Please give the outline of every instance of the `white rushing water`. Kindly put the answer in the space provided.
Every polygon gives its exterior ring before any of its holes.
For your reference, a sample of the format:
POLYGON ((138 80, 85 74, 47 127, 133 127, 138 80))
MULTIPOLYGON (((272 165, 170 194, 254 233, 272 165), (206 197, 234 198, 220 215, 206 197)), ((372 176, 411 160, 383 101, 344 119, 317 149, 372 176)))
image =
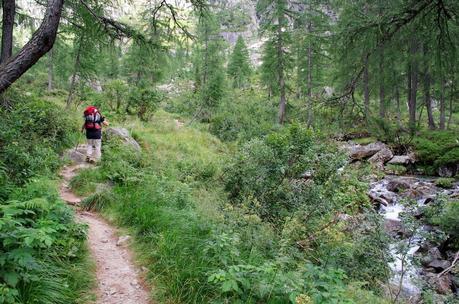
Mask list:
MULTIPOLYGON (((421 290, 419 286, 420 276, 420 270, 417 266, 413 264, 413 258, 415 253, 419 250, 421 241, 422 241, 421 237, 415 233, 414 235, 404 239, 394 239, 389 248, 392 260, 394 260, 388 264, 393 274, 390 282, 395 286, 400 286, 402 294, 409 297, 419 295, 421 290)), ((378 197, 390 198, 387 206, 381 204, 380 213, 386 221, 399 222, 401 226, 402 224, 401 214, 405 211, 405 207, 400 202, 402 196, 397 193, 391 192, 387 188, 390 178, 386 178, 376 183, 372 184, 370 192, 374 193, 378 197)))

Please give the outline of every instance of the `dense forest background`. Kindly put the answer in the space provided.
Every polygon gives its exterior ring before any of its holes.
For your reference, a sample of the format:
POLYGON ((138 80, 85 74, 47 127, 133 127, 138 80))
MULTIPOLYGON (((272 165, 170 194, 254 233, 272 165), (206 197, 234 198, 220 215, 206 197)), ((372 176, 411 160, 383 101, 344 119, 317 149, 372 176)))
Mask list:
POLYGON ((148 269, 147 281, 154 286, 152 294, 159 303, 458 303, 459 284, 458 254, 459 244, 459 84, 459 2, 454 0, 400 0, 380 1, 300 0, 122 1, 3 1, 0 75, 1 106, 0 139, 0 303, 91 303, 91 289, 95 283, 86 243, 86 228, 74 220, 73 211, 59 199, 57 173, 66 160, 61 154, 81 142, 81 113, 85 106, 95 104, 115 126, 127 128, 143 150, 138 153, 115 139, 104 139, 103 160, 96 170, 84 169, 70 184, 80 195, 88 195, 83 208, 96 211, 133 234, 139 263, 148 269), (397 175, 432 179, 411 184, 405 179, 389 186, 392 199, 371 196, 375 183, 397 175), (388 229, 383 210, 399 194, 403 226, 388 229), (408 279, 411 265, 418 267, 416 279, 408 279), (420 246, 412 253, 413 242, 420 246))

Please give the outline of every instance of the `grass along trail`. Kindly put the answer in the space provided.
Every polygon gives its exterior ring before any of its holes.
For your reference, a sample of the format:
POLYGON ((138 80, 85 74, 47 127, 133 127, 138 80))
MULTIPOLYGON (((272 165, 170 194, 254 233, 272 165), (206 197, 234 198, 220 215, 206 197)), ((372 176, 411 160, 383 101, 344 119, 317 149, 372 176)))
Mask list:
MULTIPOLYGON (((88 242, 91 255, 96 265, 96 270, 97 288, 96 295, 97 297, 96 304, 147 304, 151 303, 148 292, 143 283, 138 269, 134 266, 133 262, 132 254, 128 248, 123 244, 118 243, 117 229, 113 227, 98 215, 94 213, 79 210, 77 213, 78 220, 85 223, 89 226, 88 237, 88 242)), ((83 198, 77 196, 70 190, 69 183, 72 178, 76 175, 78 170, 92 166, 85 163, 76 163, 64 167, 61 172, 62 182, 60 188, 60 195, 62 199, 71 205, 77 206, 83 198)))

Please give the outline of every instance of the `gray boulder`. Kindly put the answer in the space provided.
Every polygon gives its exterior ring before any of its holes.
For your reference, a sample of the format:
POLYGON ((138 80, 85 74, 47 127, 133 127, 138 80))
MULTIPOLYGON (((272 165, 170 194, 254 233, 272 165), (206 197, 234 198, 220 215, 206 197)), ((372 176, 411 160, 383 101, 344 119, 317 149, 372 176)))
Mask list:
POLYGON ((459 164, 457 165, 447 165, 439 167, 437 172, 440 177, 453 177, 455 174, 459 173, 459 164))
POLYGON ((131 147, 135 150, 139 152, 141 151, 141 148, 137 141, 133 138, 131 136, 128 130, 124 128, 119 128, 109 127, 105 132, 105 136, 110 139, 111 138, 119 138, 127 145, 131 147))
POLYGON ((368 158, 374 155, 383 149, 387 149, 387 147, 384 143, 378 142, 374 143, 373 143, 366 145, 351 145, 346 147, 349 153, 350 158, 353 160, 359 160, 368 158))
POLYGON ((384 163, 385 163, 391 159, 392 159, 393 155, 392 151, 388 148, 383 148, 367 160, 377 168, 382 169, 384 168, 384 163))
POLYGON ((393 158, 388 161, 388 164, 397 165, 406 165, 415 163, 416 160, 414 154, 409 154, 407 155, 399 155, 393 156, 393 158))
POLYGON ((86 157, 86 144, 81 144, 83 145, 78 145, 77 147, 67 150, 64 155, 64 159, 68 159, 69 160, 73 163, 79 164, 80 163, 85 163, 86 157))
POLYGON ((433 268, 439 272, 440 272, 449 267, 451 264, 452 263, 447 260, 443 260, 436 258, 438 259, 434 259, 427 265, 432 268, 433 268))
POLYGON ((406 178, 396 178, 398 179, 394 179, 388 182, 387 186, 387 190, 393 192, 399 192, 411 188, 411 183, 412 181, 406 178))

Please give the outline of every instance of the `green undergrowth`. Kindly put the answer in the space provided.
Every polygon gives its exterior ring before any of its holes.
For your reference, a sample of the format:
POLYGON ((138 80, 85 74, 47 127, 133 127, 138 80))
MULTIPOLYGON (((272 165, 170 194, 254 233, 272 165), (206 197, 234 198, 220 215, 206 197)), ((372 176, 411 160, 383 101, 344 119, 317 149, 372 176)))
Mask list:
MULTIPOLYGON (((95 190, 100 183, 111 183, 111 192, 92 193, 84 203, 86 207, 101 210, 102 214, 131 231, 135 238, 136 254, 143 265, 149 268, 148 278, 153 284, 156 299, 169 303, 386 303, 370 290, 383 275, 371 273, 376 270, 371 248, 377 248, 376 239, 369 236, 365 241, 359 234, 345 235, 342 224, 323 228, 310 244, 302 243, 301 229, 306 229, 299 220, 302 214, 293 212, 283 220, 285 225, 265 220, 246 206, 230 201, 223 184, 234 160, 233 154, 240 153, 198 127, 178 126, 170 114, 158 112, 149 124, 132 121, 126 126, 141 143, 143 152, 138 153, 115 140, 105 141, 103 159, 98 169, 83 171, 70 184, 80 193, 88 193, 95 190), (357 269, 365 264, 367 269, 359 276, 357 269), (342 262, 346 269, 337 267, 342 262)), ((344 191, 333 203, 343 207, 353 201, 358 203, 347 211, 355 213, 369 203, 362 191, 367 186, 353 177, 339 185, 344 191)), ((273 148, 292 137, 288 133, 271 138, 273 148)), ((326 215, 314 218, 315 224, 322 225, 333 216, 330 212, 326 215)), ((332 156, 325 155, 315 161, 330 161, 332 156)), ((329 170, 316 171, 325 179, 329 170)), ((293 147, 289 153, 296 153, 293 147)))
POLYGON ((0 262, 2 266, 0 273, 0 303, 87 303, 92 298, 91 291, 94 282, 92 271, 93 267, 91 263, 85 241, 86 237, 86 226, 75 223, 73 212, 64 202, 59 199, 57 188, 57 182, 42 178, 29 181, 24 187, 18 189, 11 194, 9 200, 0 205, 0 225, 1 231, 0 262))
POLYGON ((459 137, 456 131, 430 131, 428 132, 421 132, 418 136, 414 138, 413 143, 420 164, 426 166, 428 170, 433 171, 437 170, 441 166, 455 165, 459 163, 459 137))
POLYGON ((92 300, 93 268, 86 246, 86 227, 75 222, 73 211, 58 197, 58 181, 54 179, 62 163, 60 155, 65 149, 73 145, 77 139, 76 130, 78 129, 76 120, 61 114, 66 112, 60 104, 53 101, 46 101, 31 94, 24 97, 18 90, 9 90, 8 97, 13 105, 7 110, 0 108, 0 135, 0 303, 26 303, 47 304, 88 303, 92 300))

